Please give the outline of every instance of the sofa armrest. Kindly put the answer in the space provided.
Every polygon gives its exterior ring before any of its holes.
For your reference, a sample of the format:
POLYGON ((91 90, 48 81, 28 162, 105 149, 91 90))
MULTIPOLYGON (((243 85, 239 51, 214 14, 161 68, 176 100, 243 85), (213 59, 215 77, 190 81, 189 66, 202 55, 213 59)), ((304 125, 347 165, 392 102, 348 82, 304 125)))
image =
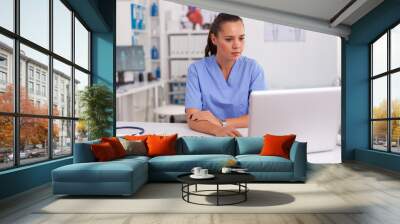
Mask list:
POLYGON ((73 159, 73 163, 78 163, 95 162, 96 160, 91 150, 91 145, 100 143, 100 141, 98 140, 93 140, 95 141, 91 141, 79 143, 75 143, 74 148, 73 159))
POLYGON ((305 142, 294 142, 291 148, 290 153, 290 159, 293 163, 294 169, 293 173, 293 177, 295 181, 304 181, 306 180, 307 166, 307 143, 305 142))

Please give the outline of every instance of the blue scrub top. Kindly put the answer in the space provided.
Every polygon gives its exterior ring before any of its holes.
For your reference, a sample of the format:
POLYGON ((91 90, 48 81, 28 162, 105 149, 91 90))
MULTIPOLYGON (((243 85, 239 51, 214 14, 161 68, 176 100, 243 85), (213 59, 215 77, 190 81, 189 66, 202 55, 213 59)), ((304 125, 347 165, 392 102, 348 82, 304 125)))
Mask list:
POLYGON ((239 117, 248 114, 249 102, 249 97, 251 92, 257 90, 265 90, 264 72, 261 66, 255 60, 242 56, 235 61, 227 80, 225 80, 222 72, 217 63, 215 56, 210 56, 193 63, 189 66, 186 84, 185 109, 193 108, 201 110, 208 110, 214 114, 218 119, 222 120, 239 117))

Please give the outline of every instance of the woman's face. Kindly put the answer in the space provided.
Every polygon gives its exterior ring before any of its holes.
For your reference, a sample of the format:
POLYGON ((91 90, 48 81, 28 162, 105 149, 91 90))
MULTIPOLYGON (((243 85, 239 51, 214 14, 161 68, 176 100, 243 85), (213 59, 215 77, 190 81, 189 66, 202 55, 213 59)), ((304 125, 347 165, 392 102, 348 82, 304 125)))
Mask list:
POLYGON ((235 22, 227 22, 223 23, 217 35, 212 35, 211 39, 213 44, 217 46, 217 55, 218 55, 226 60, 235 60, 239 58, 243 51, 245 43, 244 27, 242 21, 237 21, 235 22))

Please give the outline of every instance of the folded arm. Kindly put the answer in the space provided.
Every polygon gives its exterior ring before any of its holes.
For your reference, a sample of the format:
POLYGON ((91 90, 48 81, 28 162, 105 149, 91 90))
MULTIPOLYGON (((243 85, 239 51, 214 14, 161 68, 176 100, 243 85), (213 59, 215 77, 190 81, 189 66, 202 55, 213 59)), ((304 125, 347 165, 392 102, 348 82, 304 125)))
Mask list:
MULTIPOLYGON (((217 136, 231 136, 233 137, 238 136, 242 135, 236 130, 234 126, 228 124, 226 127, 222 127, 222 122, 217 118, 209 111, 202 111, 192 108, 188 108, 190 109, 186 109, 186 114, 187 122, 190 128, 196 131, 217 136)), ((239 121, 232 121, 237 123, 239 121)))

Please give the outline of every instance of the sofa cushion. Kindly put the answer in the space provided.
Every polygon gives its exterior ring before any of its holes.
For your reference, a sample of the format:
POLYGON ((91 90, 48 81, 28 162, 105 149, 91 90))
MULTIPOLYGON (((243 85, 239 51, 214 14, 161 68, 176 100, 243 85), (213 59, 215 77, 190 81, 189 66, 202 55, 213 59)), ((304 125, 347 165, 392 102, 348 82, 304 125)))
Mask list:
POLYGON ((119 158, 118 157, 115 152, 115 151, 110 143, 106 142, 104 142, 97 144, 93 144, 91 145, 91 149, 96 159, 96 161, 100 161, 101 162, 113 160, 117 158, 119 158))
POLYGON ((100 139, 102 140, 100 141, 104 142, 108 142, 112 147, 114 151, 117 158, 121 158, 126 156, 126 152, 123 146, 119 140, 119 138, 115 137, 104 137, 100 139))
POLYGON ((158 171, 168 172, 172 171, 177 172, 191 172, 192 167, 202 167, 208 169, 212 172, 218 171, 226 164, 229 159, 236 159, 230 155, 220 155, 210 154, 208 155, 184 155, 164 156, 154 157, 149 160, 149 169, 151 172, 158 171))
POLYGON ((264 144, 262 149, 261 150, 260 155, 265 156, 278 156, 283 157, 287 159, 290 159, 290 150, 293 143, 295 141, 296 135, 292 134, 288 135, 279 136, 267 134, 264 137, 264 144))
POLYGON ((173 134, 173 135, 166 136, 158 135, 152 135, 148 136, 146 142, 148 149, 148 156, 154 157, 155 156, 171 155, 175 155, 176 153, 176 148, 177 134, 173 134))
POLYGON ((138 155, 143 156, 147 155, 147 149, 144 141, 136 140, 127 140, 123 138, 120 138, 120 141, 126 151, 127 156, 130 155, 138 155))
POLYGON ((190 136, 180 137, 180 141, 178 141, 177 154, 193 155, 206 154, 217 154, 234 155, 235 151, 235 143, 234 138, 230 137, 208 137, 190 136))
POLYGON ((293 164, 291 160, 286 159, 282 157, 274 156, 270 156, 250 155, 239 155, 235 157, 238 161, 241 168, 247 168, 249 172, 292 172, 293 170, 293 164))
POLYGON ((263 137, 259 136, 261 137, 237 137, 236 140, 236 155, 253 154, 259 154, 264 144, 263 137))
POLYGON ((57 168, 52 172, 53 176, 53 181, 64 182, 127 182, 132 181, 132 177, 134 172, 139 172, 148 171, 143 167, 147 166, 146 162, 138 159, 131 159, 130 161, 124 160, 119 160, 104 162, 80 163, 72 164, 57 168))
POLYGON ((92 151, 91 150, 91 145, 94 144, 98 144, 102 141, 98 140, 94 140, 92 141, 91 141, 75 143, 74 151, 73 156, 73 162, 76 163, 94 162, 97 160, 96 159, 92 151))

